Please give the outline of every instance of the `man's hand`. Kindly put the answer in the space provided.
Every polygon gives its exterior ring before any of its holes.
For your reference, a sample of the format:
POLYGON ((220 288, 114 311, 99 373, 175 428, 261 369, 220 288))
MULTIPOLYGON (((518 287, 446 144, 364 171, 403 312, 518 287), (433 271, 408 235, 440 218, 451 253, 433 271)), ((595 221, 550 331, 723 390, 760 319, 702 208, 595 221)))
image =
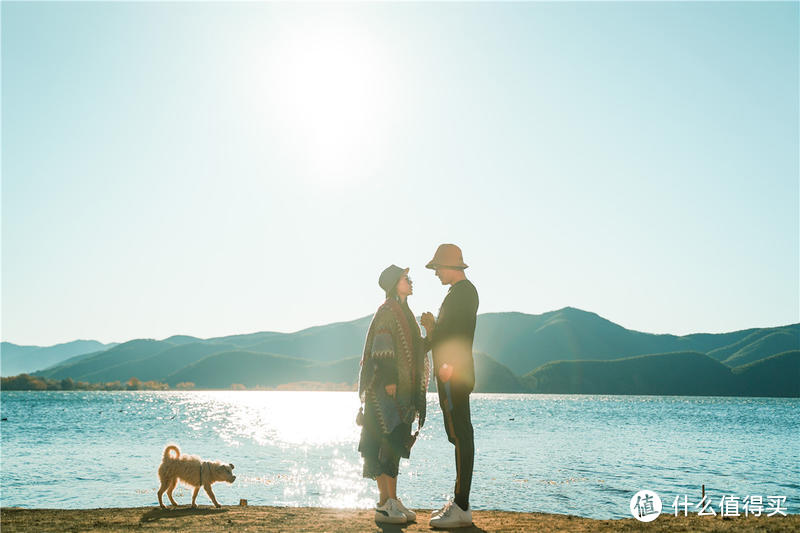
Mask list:
POLYGON ((433 331, 435 327, 435 320, 433 314, 429 312, 426 312, 421 315, 421 322, 426 331, 427 335, 430 336, 433 331))
POLYGON ((453 372, 453 367, 444 362, 439 369, 438 375, 440 380, 445 383, 449 381, 452 376, 453 372))
POLYGON ((385 388, 386 394, 392 397, 395 397, 397 385, 396 384, 392 384, 390 385, 386 385, 385 388))

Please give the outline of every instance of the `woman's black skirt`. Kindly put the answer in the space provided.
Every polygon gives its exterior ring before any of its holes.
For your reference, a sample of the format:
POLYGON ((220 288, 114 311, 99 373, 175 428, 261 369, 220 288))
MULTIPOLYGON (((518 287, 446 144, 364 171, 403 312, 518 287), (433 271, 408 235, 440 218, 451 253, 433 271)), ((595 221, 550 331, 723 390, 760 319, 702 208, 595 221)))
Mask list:
POLYGON ((402 456, 407 457, 406 442, 411 432, 411 425, 401 423, 388 435, 383 434, 373 412, 368 405, 365 411, 360 441, 358 449, 364 459, 363 477, 373 479, 383 474, 393 477, 397 477, 399 468, 399 461, 402 456))

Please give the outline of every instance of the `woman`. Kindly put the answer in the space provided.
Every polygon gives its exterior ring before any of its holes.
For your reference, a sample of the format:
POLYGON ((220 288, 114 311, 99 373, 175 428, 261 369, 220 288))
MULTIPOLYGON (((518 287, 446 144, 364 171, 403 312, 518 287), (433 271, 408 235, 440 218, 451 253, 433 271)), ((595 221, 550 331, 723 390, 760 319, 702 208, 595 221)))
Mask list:
POLYGON ((401 457, 409 457, 411 442, 411 424, 417 416, 419 429, 424 425, 426 413, 426 393, 428 385, 430 366, 419 327, 407 303, 407 297, 413 293, 411 280, 407 276, 409 270, 391 265, 381 273, 378 284, 386 292, 386 299, 374 315, 367 334, 359 379, 359 395, 364 408, 363 423, 359 449, 364 460, 363 477, 376 479, 380 497, 376 510, 375 521, 387 523, 404 523, 415 520, 416 514, 405 507, 397 497, 396 490, 399 461, 401 457))

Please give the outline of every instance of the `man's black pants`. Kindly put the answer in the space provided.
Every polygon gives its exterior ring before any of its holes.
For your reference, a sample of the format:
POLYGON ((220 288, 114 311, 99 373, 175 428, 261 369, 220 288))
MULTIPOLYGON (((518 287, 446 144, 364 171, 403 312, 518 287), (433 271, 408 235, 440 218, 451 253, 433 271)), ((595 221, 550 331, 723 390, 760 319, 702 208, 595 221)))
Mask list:
POLYGON ((437 386, 440 403, 444 417, 445 428, 449 441, 455 445, 456 473, 456 480, 454 492, 454 501, 464 510, 468 510, 474 460, 474 438, 470 412, 469 399, 471 389, 446 384, 437 378, 437 386))

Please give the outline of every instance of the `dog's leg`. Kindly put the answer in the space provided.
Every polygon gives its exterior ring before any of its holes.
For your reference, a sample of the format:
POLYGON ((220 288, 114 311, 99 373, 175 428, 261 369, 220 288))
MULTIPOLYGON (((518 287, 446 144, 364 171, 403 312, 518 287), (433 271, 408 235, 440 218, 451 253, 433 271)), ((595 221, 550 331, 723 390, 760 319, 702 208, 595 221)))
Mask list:
POLYGON ((204 488, 209 497, 215 506, 215 507, 220 508, 221 506, 217 501, 211 487, 211 483, 204 483, 204 488))
POLYGON ((178 504, 173 497, 172 493, 176 487, 177 483, 177 478, 172 481, 172 482, 167 490, 167 494, 169 499, 173 506, 178 506, 178 504))
POLYGON ((193 491, 191 507, 195 508, 197 507, 196 503, 196 499, 198 495, 200 488, 199 486, 195 487, 194 486, 194 491, 193 491))
POLYGON ((164 493, 167 488, 166 482, 162 480, 161 486, 158 491, 158 498, 159 504, 162 509, 166 509, 165 505, 163 503, 162 497, 164 493))

